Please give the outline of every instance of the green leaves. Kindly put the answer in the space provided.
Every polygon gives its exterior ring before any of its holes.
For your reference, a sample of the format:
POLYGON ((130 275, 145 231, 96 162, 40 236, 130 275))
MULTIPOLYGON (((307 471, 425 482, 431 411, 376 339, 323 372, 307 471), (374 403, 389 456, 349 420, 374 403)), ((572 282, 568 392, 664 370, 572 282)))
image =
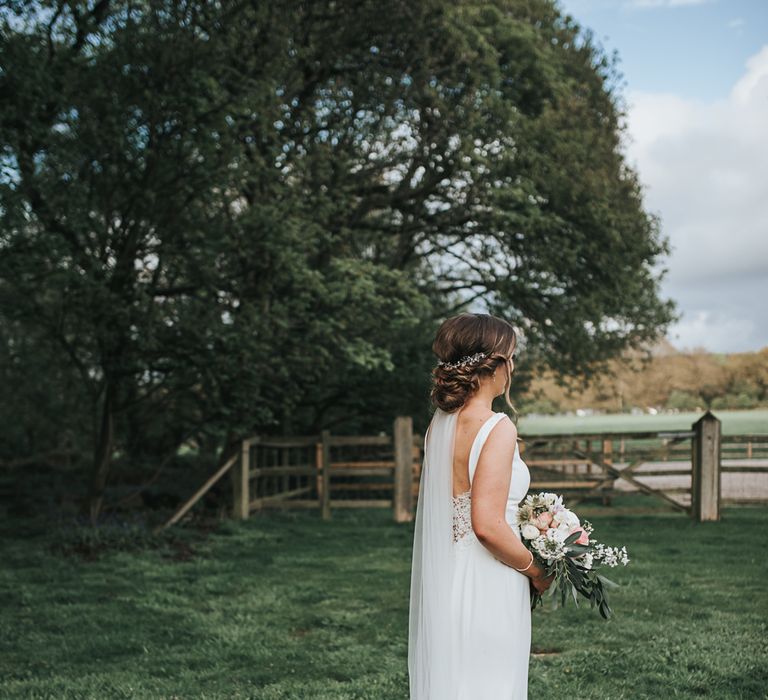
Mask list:
POLYGON ((569 544, 567 556, 573 558, 580 556, 591 549, 588 545, 569 544))
POLYGON ((594 576, 589 594, 591 608, 597 605, 601 616, 606 620, 610 618, 612 614, 612 611, 608 604, 608 600, 603 587, 603 578, 598 575, 594 576))
MULTIPOLYGON (((553 609, 559 605, 564 607, 569 597, 573 599, 574 604, 578 607, 578 598, 580 594, 589 600, 591 609, 597 606, 600 615, 607 620, 612 616, 613 612, 609 605, 605 587, 619 587, 619 585, 603 576, 595 570, 585 569, 571 555, 566 555, 562 560, 556 561, 547 568, 547 575, 555 573, 555 578, 546 595, 552 599, 553 609)), ((531 585, 531 610, 542 604, 543 600, 531 585)))
POLYGON ((616 588, 620 585, 608 579, 604 576, 598 573, 597 577, 602 584, 606 584, 610 587, 616 588))
POLYGON ((563 542, 564 545, 569 545, 573 543, 581 536, 581 532, 577 531, 572 533, 567 536, 563 542))
MULTIPOLYGON (((473 297, 489 300, 489 310, 527 328, 529 371, 546 364, 561 373, 584 373, 633 342, 654 336, 671 318, 651 271, 665 248, 656 223, 643 209, 639 186, 618 150, 618 108, 601 52, 546 1, 388 3, 385 22, 378 3, 365 2, 308 12, 304 2, 180 3, 139 3, 127 14, 121 4, 100 3, 81 25, 55 2, 24 3, 19 22, 3 19, 0 125, 8 180, 0 188, 0 338, 38 354, 33 360, 15 351, 17 377, 46 366, 64 387, 78 385, 55 443, 71 433, 97 443, 98 425, 115 425, 110 453, 120 450, 136 463, 139 451, 156 460, 190 436, 216 452, 239 435, 262 432, 307 433, 329 425, 350 432, 388 429, 395 413, 409 413, 424 427, 434 328, 473 297), (107 388, 116 401, 104 416, 107 388), (57 21, 51 33, 45 20, 56 12, 57 21)), ((35 393, 27 392, 29 424, 17 434, 35 434, 35 393)), ((62 406, 51 404, 45 424, 57 425, 62 406)), ((6 449, 23 451, 21 438, 6 449)))

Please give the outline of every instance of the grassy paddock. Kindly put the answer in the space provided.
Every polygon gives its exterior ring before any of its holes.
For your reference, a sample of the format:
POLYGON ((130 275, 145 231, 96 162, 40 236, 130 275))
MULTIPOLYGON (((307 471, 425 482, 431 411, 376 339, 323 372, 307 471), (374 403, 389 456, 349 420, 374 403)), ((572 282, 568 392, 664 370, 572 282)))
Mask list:
MULTIPOLYGON (((584 416, 549 416, 531 417, 521 416, 519 423, 520 435, 535 434, 606 432, 688 430, 692 424, 702 416, 704 412, 682 412, 678 414, 637 415, 625 414, 616 414, 584 416)), ((751 433, 768 433, 768 409, 754 409, 752 410, 713 410, 714 415, 721 420, 723 434, 728 435, 751 433)))
MULTIPOLYGON (((405 700, 407 696, 407 617, 412 525, 394 525, 387 511, 336 511, 331 522, 321 522, 314 513, 277 512, 252 518, 248 523, 224 523, 206 536, 184 528, 155 545, 130 529, 87 537, 65 529, 19 538, 3 532, 0 578, 3 594, 0 646, 0 698, 212 698, 405 700)), ((765 508, 726 508, 720 523, 697 524, 678 514, 611 515, 609 508, 589 516, 599 537, 611 544, 627 544, 632 562, 611 572, 622 587, 611 592, 616 617, 607 623, 590 609, 539 610, 534 614, 533 650, 557 652, 533 656, 530 667, 530 697, 611 698, 766 698, 768 585, 763 538, 768 522, 765 508)))

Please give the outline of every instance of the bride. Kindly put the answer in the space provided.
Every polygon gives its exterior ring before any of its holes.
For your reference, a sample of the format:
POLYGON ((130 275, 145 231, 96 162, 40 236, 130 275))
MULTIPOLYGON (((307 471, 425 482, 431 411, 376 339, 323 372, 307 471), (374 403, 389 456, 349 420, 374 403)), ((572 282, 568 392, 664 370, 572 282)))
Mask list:
POLYGON ((463 314, 446 320, 438 331, 432 347, 439 360, 433 372, 432 401, 436 407, 425 436, 424 457, 415 522, 410 597, 408 663, 411 700, 515 700, 527 698, 528 665, 531 639, 530 585, 543 593, 552 582, 522 543, 514 517, 519 503, 525 496, 530 483, 528 468, 519 455, 516 426, 505 413, 492 411, 492 400, 501 393, 514 412, 509 396, 517 337, 513 326, 504 320, 487 314, 463 314))

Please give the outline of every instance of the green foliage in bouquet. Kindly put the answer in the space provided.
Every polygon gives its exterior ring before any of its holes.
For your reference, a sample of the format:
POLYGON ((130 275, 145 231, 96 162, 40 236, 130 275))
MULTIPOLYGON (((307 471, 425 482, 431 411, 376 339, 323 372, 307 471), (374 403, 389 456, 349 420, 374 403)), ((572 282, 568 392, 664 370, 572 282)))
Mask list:
MULTIPOLYGON (((573 598, 575 605, 579 606, 577 593, 589 599, 591 609, 597 605, 602 617, 607 620, 612 616, 613 612, 609 604, 605 587, 619 587, 616 583, 579 563, 577 559, 590 551, 590 546, 575 544, 581 532, 573 532, 563 542, 568 550, 563 559, 555 561, 550 565, 540 562, 546 569, 546 575, 555 574, 555 578, 546 595, 553 600, 553 609, 559 604, 564 606, 569 595, 573 598)), ((543 597, 531 586, 531 611, 543 603, 543 597)))

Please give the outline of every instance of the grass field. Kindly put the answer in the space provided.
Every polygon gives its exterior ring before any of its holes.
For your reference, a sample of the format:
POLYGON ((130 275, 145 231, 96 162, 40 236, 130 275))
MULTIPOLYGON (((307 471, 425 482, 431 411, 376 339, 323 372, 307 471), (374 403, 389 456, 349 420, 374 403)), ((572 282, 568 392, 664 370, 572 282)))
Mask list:
MULTIPOLYGON (((387 511, 339 510, 330 522, 321 522, 315 513, 274 512, 242 523, 225 522, 207 534, 181 528, 157 542, 140 531, 115 525, 93 536, 79 530, 29 531, 24 538, 2 531, 2 609, 0 647, 0 698, 213 698, 406 700, 407 696, 407 620, 412 524, 395 525, 387 511), (137 548, 133 551, 99 550, 109 544, 137 548)), ((720 523, 694 523, 681 514, 627 515, 590 515, 598 536, 609 544, 627 544, 632 562, 611 572, 622 587, 611 592, 615 617, 606 623, 589 608, 534 612, 533 651, 556 651, 531 657, 529 697, 611 698, 766 698, 768 686, 768 575, 763 538, 768 522, 765 508, 727 508, 720 523)))
MULTIPOLYGON (((689 430, 692 424, 701 417, 702 413, 694 412, 682 412, 678 414, 637 415, 621 414, 582 416, 561 416, 521 417, 519 423, 520 436, 533 434, 574 433, 632 431, 689 430)), ((721 420, 723 434, 728 435, 752 433, 768 433, 768 409, 753 409, 751 410, 714 410, 714 415, 721 420)))

